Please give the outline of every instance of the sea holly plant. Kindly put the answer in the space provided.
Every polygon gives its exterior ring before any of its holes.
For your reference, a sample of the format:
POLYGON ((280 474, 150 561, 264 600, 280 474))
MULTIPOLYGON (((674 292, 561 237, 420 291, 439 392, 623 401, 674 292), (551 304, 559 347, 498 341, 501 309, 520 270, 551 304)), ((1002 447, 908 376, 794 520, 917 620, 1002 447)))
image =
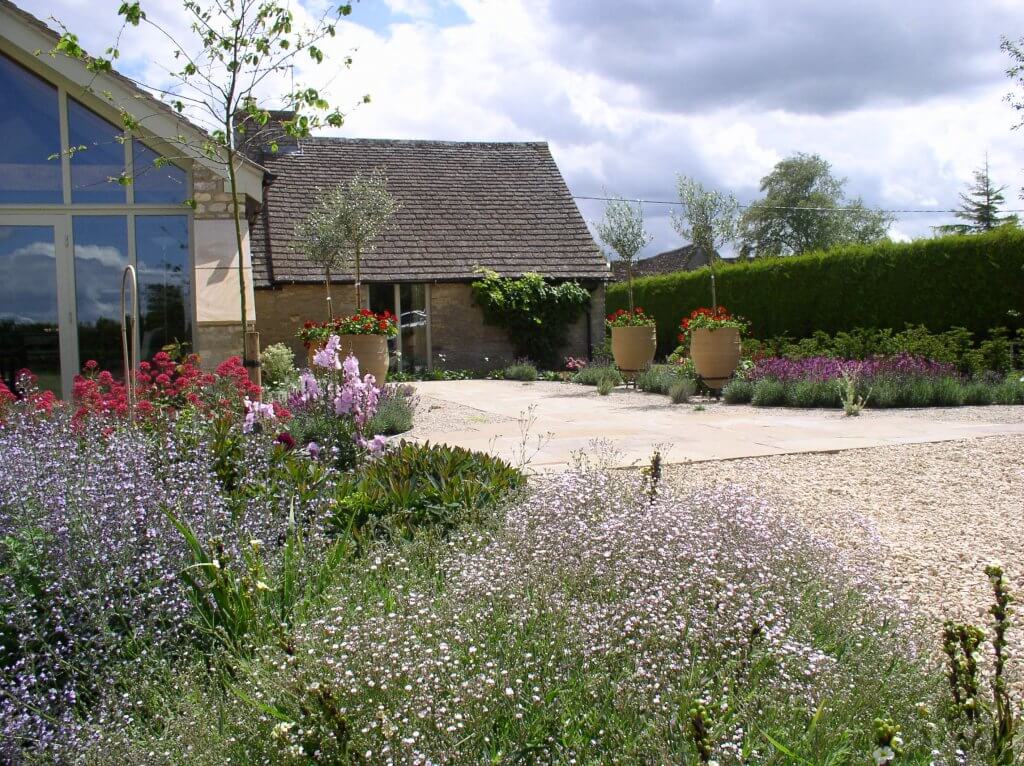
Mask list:
POLYGON ((634 306, 633 291, 633 263, 639 251, 651 241, 653 237, 645 230, 642 206, 639 202, 635 205, 620 197, 614 197, 607 202, 603 219, 595 224, 598 237, 626 264, 628 303, 631 312, 634 306))
POLYGON ((309 261, 323 270, 329 318, 333 319, 330 288, 332 271, 348 268, 353 268, 357 308, 362 310, 361 281, 361 258, 364 253, 373 249, 378 238, 386 231, 388 223, 400 206, 387 189, 387 179, 378 168, 368 176, 357 174, 347 182, 328 190, 319 192, 316 204, 305 219, 295 228, 299 246, 309 261))
MULTIPOLYGON (((135 83, 165 100, 169 107, 201 130, 195 132, 182 127, 175 136, 160 135, 186 159, 200 158, 223 169, 232 191, 232 213, 237 252, 244 252, 242 224, 245 206, 238 201, 238 176, 246 161, 246 153, 268 145, 272 152, 283 137, 302 138, 321 126, 341 127, 345 116, 316 89, 299 84, 285 85, 296 62, 307 58, 318 65, 325 61, 324 42, 335 35, 338 21, 352 12, 351 3, 329 4, 322 14, 307 24, 300 21, 287 3, 276 0, 183 0, 182 7, 190 25, 182 35, 168 23, 151 18, 140 1, 124 1, 117 11, 123 22, 115 42, 102 57, 89 56, 81 46, 76 35, 57 19, 53 19, 62 32, 52 52, 81 60, 94 75, 110 71, 120 55, 119 46, 128 27, 150 27, 171 45, 174 61, 169 71, 169 82, 135 83), (292 113, 273 131, 262 130, 271 119, 270 107, 292 113)), ((125 132, 120 141, 140 132, 148 116, 140 116, 136 100, 118 104, 110 93, 97 93, 118 109, 125 132)), ((238 259, 241 331, 244 339, 247 326, 247 299, 245 266, 242 258, 238 259)), ((247 358, 249 348, 243 348, 245 367, 258 371, 258 360, 247 358)), ((165 164, 176 157, 162 155, 155 162, 165 164)), ((124 175, 119 182, 131 183, 131 176, 124 175)))

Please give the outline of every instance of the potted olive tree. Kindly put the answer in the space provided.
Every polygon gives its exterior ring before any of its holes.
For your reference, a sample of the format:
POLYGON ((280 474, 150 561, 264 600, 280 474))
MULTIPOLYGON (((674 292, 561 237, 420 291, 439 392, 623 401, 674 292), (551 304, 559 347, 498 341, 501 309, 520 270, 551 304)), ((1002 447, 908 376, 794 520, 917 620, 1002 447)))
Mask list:
POLYGON ((745 326, 743 320, 733 317, 717 303, 716 280, 720 249, 735 239, 740 206, 733 195, 706 188, 697 180, 678 175, 679 211, 672 214, 672 224, 680 236, 705 252, 710 270, 712 307, 695 309, 681 324, 680 342, 689 341, 691 357, 697 373, 710 388, 721 388, 733 374, 740 358, 740 334, 745 326))
POLYGON ((617 367, 625 373, 634 373, 647 367, 653 360, 656 349, 656 329, 654 319, 646 315, 643 310, 634 308, 632 264, 640 250, 652 240, 644 227, 643 212, 639 202, 635 207, 624 199, 617 197, 606 203, 604 219, 595 224, 598 235, 607 247, 626 264, 628 310, 619 310, 608 317, 606 323, 611 333, 612 353, 617 367))
POLYGON ((364 372, 371 372, 382 383, 387 373, 387 338, 397 332, 393 316, 373 314, 362 306, 361 273, 361 255, 372 250, 399 206, 387 189, 387 178, 378 170, 374 170, 367 178, 358 173, 349 181, 319 194, 312 210, 295 231, 299 247, 309 261, 323 271, 328 319, 327 323, 306 322, 299 335, 312 354, 335 333, 342 339, 339 351, 342 358, 353 352, 364 372), (335 320, 332 303, 331 286, 333 272, 350 268, 353 272, 354 280, 356 314, 335 320))

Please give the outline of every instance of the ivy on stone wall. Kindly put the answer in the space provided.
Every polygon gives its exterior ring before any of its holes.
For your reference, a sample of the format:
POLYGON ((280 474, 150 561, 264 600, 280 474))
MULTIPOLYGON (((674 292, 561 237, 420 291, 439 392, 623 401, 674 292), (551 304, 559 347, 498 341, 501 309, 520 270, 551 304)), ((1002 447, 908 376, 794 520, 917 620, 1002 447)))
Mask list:
POLYGON ((517 357, 531 360, 542 366, 553 367, 558 361, 558 355, 566 346, 569 329, 589 304, 591 294, 576 281, 554 282, 534 273, 527 273, 517 278, 503 277, 491 270, 480 270, 481 278, 472 283, 473 298, 482 311, 487 324, 503 328, 507 333, 517 357))

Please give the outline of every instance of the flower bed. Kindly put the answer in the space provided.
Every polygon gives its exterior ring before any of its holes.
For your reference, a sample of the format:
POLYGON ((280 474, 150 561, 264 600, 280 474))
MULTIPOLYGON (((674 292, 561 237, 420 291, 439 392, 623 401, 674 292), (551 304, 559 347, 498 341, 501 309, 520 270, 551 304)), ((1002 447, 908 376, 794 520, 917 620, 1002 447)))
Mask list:
POLYGON ((1024 404, 1024 381, 1019 373, 1007 375, 993 374, 972 378, 959 375, 953 364, 941 363, 908 354, 876 356, 861 360, 826 357, 791 358, 769 357, 755 360, 742 377, 725 387, 724 396, 728 403, 751 403, 757 406, 844 407, 844 397, 862 397, 867 407, 913 407, 1003 404, 1024 404))
MULTIPOLYGON (((944 702, 949 685, 934 667, 913 619, 835 551, 751 494, 731 489, 675 497, 659 486, 660 461, 643 474, 581 470, 531 481, 499 459, 459 449, 406 443, 375 459, 369 430, 379 391, 349 360, 334 358, 304 378, 290 414, 244 395, 232 373, 179 375, 199 388, 134 423, 106 400, 116 382, 97 372, 98 404, 79 417, 77 406, 2 395, 0 509, 0 761, 6 763, 161 764, 458 763, 503 762, 520 752, 539 762, 673 762, 756 763, 791 758, 807 763, 858 762, 901 750, 908 762, 956 763, 956 749, 970 748, 969 762, 990 762, 989 737, 962 735, 962 709, 944 702), (335 441, 307 442, 298 429, 304 416, 333 430, 335 441), (352 463, 338 460, 345 448, 355 450, 352 463)), ((972 727, 993 725, 987 707, 972 727)))
POLYGON ((528 750, 539 763, 644 763, 656 752, 659 762, 699 763, 701 750, 721 764, 764 763, 796 751, 804 763, 867 762, 877 745, 872 720, 893 718, 910 762, 926 762, 955 747, 945 728, 920 710, 936 710, 944 679, 930 669, 911 619, 868 582, 868 573, 844 565, 834 551, 749 495, 736 490, 651 498, 649 485, 639 478, 585 471, 546 479, 497 524, 467 527, 447 541, 380 547, 345 571, 331 607, 298 627, 290 646, 270 647, 235 680, 236 698, 190 678, 159 728, 136 724, 107 744, 106 764, 161 752, 160 764, 185 758, 214 763, 342 763, 357 753, 361 763, 501 763, 503 754, 528 750))
POLYGON ((92 363, 76 382, 76 400, 64 403, 32 391, 30 373, 20 375, 22 398, 1 390, 0 449, 5 464, 0 476, 0 762, 96 763, 109 755, 107 747, 134 720, 154 721, 165 713, 151 704, 180 681, 183 667, 194 664, 209 684, 240 660, 289 635, 297 618, 318 605, 342 563, 392 525, 409 533, 433 526, 443 531, 461 514, 478 513, 522 480, 517 470, 470 452, 453 456, 430 447, 407 447, 374 472, 367 467, 385 442, 368 431, 379 393, 368 376, 360 379, 354 359, 333 359, 318 380, 307 372, 294 419, 280 404, 259 402, 236 360, 207 375, 194 358, 179 364, 161 356, 145 367, 133 423, 123 385, 92 363), (321 446, 298 441, 289 430, 301 424, 302 408, 314 409, 346 439, 321 446), (339 471, 337 450, 348 444, 353 460, 339 471), (405 512, 407 497, 420 497, 416 515, 405 512), (408 487, 397 488, 392 481, 407 473, 408 487))

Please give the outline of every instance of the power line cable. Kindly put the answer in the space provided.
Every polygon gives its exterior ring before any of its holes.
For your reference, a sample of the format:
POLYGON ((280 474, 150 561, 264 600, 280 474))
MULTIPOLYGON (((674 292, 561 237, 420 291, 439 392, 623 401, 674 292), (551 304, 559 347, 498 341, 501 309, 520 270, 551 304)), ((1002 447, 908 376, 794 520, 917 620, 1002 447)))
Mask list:
MULTIPOLYGON (((878 212, 898 214, 953 214, 964 211, 957 209, 890 209, 859 207, 814 207, 763 205, 745 204, 738 207, 745 209, 753 207, 770 210, 792 210, 830 212, 878 212)), ((682 202, 667 200, 627 199, 626 201, 644 204, 667 205, 681 206, 682 202)), ((575 200, 616 201, 623 198, 582 195, 572 195, 575 200)), ((999 213, 1024 213, 1024 209, 1000 209, 999 213)))

